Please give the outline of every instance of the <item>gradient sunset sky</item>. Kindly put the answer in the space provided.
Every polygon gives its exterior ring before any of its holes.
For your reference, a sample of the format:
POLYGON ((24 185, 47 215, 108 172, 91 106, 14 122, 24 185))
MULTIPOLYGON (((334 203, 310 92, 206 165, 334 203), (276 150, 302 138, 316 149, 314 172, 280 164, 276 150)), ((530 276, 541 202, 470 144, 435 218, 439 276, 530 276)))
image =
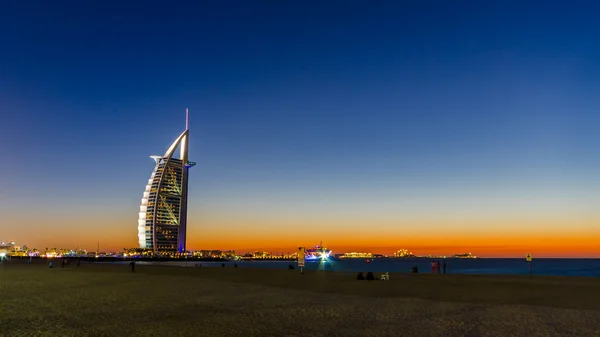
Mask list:
POLYGON ((322 242, 336 253, 347 251, 391 252, 404 247, 418 254, 449 254, 469 252, 485 257, 522 257, 529 251, 536 257, 599 257, 600 253, 600 25, 597 2, 481 1, 39 1, 5 1, 0 4, 0 149, 3 156, 0 175, 0 239, 42 249, 46 247, 95 249, 98 240, 103 251, 136 246, 139 203, 154 163, 149 155, 161 155, 185 127, 185 107, 190 107, 190 160, 198 162, 190 173, 188 248, 288 251, 322 242))

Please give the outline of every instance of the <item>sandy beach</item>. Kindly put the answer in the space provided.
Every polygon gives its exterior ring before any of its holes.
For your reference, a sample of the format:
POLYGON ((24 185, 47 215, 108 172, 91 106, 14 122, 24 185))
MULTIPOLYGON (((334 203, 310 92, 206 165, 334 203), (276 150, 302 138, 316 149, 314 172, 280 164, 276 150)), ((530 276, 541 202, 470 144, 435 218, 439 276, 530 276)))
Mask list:
POLYGON ((357 281, 354 274, 326 272, 306 272, 301 276, 298 270, 228 268, 194 268, 138 266, 133 274, 127 265, 82 264, 80 268, 71 267, 50 269, 44 264, 32 265, 9 263, 0 272, 0 336, 42 335, 47 336, 167 336, 299 336, 308 334, 316 336, 600 336, 600 278, 551 277, 406 274, 390 274, 390 281, 357 281))

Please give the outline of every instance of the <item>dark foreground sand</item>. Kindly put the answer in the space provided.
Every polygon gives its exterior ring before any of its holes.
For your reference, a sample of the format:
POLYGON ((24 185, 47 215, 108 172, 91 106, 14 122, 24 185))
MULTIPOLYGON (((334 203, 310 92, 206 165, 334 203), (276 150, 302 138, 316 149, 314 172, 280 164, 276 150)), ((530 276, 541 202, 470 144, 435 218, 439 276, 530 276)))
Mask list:
POLYGON ((43 265, 25 265, 12 263, 0 270, 0 336, 167 336, 171 335, 192 336, 600 336, 600 279, 588 278, 451 275, 410 275, 392 274, 390 281, 356 281, 354 274, 311 272, 300 275, 298 271, 222 268, 138 267, 134 275, 127 266, 83 264, 81 268, 49 269, 43 265))

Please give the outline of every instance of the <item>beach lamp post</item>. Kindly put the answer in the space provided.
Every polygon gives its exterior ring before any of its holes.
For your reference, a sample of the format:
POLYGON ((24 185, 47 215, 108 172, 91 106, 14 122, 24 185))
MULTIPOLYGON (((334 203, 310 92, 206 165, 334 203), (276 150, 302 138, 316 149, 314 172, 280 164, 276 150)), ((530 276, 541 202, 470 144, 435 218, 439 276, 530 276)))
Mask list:
POLYGON ((298 250, 297 260, 298 262, 298 266, 300 269, 300 273, 303 274, 303 268, 305 265, 305 247, 299 247, 298 250))
POLYGON ((527 253, 526 258, 526 260, 528 264, 529 275, 531 278, 531 269, 532 255, 529 253, 527 253))
POLYGON ((4 274, 4 262, 6 255, 7 254, 3 252, 1 253, 0 254, 0 262, 3 274, 4 274))

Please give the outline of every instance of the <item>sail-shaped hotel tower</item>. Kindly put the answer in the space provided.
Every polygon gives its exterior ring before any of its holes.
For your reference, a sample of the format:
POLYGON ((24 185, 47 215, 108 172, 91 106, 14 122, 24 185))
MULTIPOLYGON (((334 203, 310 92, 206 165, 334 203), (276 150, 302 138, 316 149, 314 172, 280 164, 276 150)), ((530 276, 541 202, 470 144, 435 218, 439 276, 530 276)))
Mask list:
POLYGON ((155 167, 151 175, 143 195, 139 213, 138 228, 138 238, 140 248, 151 249, 154 253, 169 254, 186 252, 187 206, 188 184, 188 170, 196 164, 188 161, 188 151, 189 133, 188 112, 186 108, 186 128, 171 145, 163 156, 151 156, 155 161, 155 167), (178 147, 179 151, 179 158, 173 158, 178 147))

